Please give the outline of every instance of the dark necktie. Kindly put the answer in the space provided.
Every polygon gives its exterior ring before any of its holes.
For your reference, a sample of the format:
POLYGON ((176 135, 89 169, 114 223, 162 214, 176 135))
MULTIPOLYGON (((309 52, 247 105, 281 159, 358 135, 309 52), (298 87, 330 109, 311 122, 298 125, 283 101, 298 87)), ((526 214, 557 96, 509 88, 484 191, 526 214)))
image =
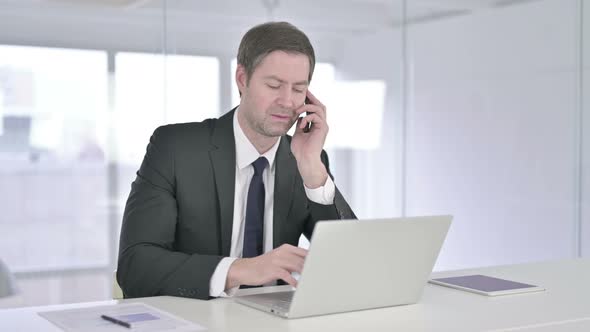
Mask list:
POLYGON ((263 239, 264 219, 265 197, 265 190, 262 175, 264 170, 268 163, 266 157, 261 157, 252 163, 254 170, 254 174, 250 183, 247 198, 243 252, 242 257, 247 258, 259 256, 263 253, 263 239))

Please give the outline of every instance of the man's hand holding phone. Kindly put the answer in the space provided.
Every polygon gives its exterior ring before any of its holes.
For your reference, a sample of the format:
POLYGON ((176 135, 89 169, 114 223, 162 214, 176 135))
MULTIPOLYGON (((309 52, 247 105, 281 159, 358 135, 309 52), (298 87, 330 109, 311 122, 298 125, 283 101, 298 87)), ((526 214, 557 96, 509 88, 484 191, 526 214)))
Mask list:
POLYGON ((326 107, 307 89, 306 98, 306 102, 300 107, 296 111, 298 115, 307 114, 299 118, 296 124, 296 129, 291 144, 291 149, 297 161, 298 168, 301 175, 306 186, 311 189, 319 187, 324 185, 328 176, 327 171, 321 160, 321 154, 327 135, 329 129, 326 120, 326 107))

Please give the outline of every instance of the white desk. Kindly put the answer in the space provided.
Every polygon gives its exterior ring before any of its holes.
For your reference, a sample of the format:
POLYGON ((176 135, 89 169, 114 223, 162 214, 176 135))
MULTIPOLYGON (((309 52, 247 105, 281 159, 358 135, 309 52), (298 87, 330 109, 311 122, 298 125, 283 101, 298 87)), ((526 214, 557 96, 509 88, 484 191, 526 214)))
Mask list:
POLYGON ((504 296, 492 298, 429 284, 426 286, 422 299, 418 304, 291 320, 284 319, 235 303, 230 299, 220 299, 205 301, 171 297, 157 297, 118 301, 112 301, 0 310, 0 331, 60 331, 56 327, 36 314, 37 312, 102 304, 111 304, 119 302, 143 302, 208 327, 210 331, 399 331, 513 331, 534 332, 561 331, 590 331, 590 259, 577 259, 560 261, 497 267, 437 273, 436 277, 452 276, 467 273, 480 273, 544 286, 548 290, 543 292, 504 296))

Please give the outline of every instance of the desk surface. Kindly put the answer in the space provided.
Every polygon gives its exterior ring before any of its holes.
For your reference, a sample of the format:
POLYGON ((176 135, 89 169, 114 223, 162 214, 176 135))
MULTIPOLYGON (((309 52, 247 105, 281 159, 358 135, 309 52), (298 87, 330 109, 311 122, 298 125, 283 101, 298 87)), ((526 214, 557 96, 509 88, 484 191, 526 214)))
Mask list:
POLYGON ((329 329, 351 331, 383 330, 394 331, 519 331, 528 332, 567 331, 590 331, 590 259, 569 260, 495 267, 436 273, 433 277, 442 277, 473 273, 479 273, 544 286, 548 291, 496 297, 489 297, 429 284, 425 288, 421 301, 417 304, 290 320, 283 319, 236 303, 231 299, 220 299, 204 301, 164 296, 117 301, 108 301, 0 310, 0 331, 60 331, 36 312, 124 302, 143 302, 205 326, 211 331, 324 331, 329 329))

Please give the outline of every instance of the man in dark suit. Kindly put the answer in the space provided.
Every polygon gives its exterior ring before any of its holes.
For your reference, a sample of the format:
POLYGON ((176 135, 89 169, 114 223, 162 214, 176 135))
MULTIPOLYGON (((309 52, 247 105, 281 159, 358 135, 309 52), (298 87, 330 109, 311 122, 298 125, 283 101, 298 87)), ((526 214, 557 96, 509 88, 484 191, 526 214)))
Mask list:
POLYGON ((117 279, 126 297, 169 295, 205 299, 221 296, 231 296, 239 286, 253 286, 273 284, 278 280, 296 286, 297 282, 290 273, 301 272, 307 251, 296 246, 301 233, 310 238, 316 221, 355 218, 354 214, 335 186, 329 171, 328 158, 323 148, 328 131, 325 107, 308 89, 315 63, 314 51, 306 35, 295 27, 285 22, 273 22, 254 27, 243 36, 238 52, 238 65, 235 76, 241 98, 240 106, 217 119, 209 119, 202 122, 170 125, 157 128, 152 136, 126 205, 121 232, 117 279), (285 133, 296 123, 297 128, 292 138, 285 133))

